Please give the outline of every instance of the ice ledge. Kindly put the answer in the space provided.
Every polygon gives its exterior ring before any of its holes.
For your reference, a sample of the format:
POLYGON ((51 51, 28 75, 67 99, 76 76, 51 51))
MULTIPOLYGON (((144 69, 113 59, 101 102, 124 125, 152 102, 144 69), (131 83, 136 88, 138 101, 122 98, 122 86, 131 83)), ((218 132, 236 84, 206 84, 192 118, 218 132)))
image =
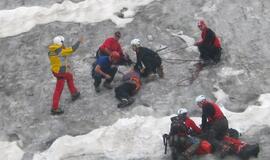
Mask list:
POLYGON ((95 23, 100 22, 106 20, 112 20, 118 27, 122 27, 131 22, 136 12, 136 7, 146 5, 155 0, 86 0, 82 2, 76 3, 67 0, 60 4, 56 3, 49 8, 36 6, 30 7, 19 7, 15 9, 11 10, 0 10, 0 20, 1 24, 0 29, 0 38, 8 37, 9 36, 13 36, 29 31, 34 27, 39 24, 45 24, 57 21, 64 22, 90 23, 95 23), (120 18, 115 14, 122 10, 125 8, 127 9, 122 13, 124 17, 120 18))
MULTIPOLYGON (((70 136, 64 136, 57 139, 48 150, 44 151, 45 152, 35 154, 33 160, 58 160, 81 155, 103 155, 109 159, 121 160, 138 159, 148 157, 160 159, 164 156, 163 153, 162 134, 169 132, 170 120, 170 116, 161 118, 136 116, 129 118, 119 119, 117 122, 110 126, 102 127, 84 135, 74 137, 70 136)), ((243 113, 237 113, 231 112, 222 107, 222 109, 229 121, 230 127, 238 129, 243 133, 252 127, 258 125, 270 125, 270 118, 268 118, 270 114, 270 94, 262 94, 259 98, 260 105, 249 106, 243 113), (252 116, 252 122, 250 119, 252 116)), ((218 102, 222 102, 226 96, 219 91, 219 94, 215 94, 218 102)), ((200 117, 191 117, 198 123, 200 122, 200 117)))

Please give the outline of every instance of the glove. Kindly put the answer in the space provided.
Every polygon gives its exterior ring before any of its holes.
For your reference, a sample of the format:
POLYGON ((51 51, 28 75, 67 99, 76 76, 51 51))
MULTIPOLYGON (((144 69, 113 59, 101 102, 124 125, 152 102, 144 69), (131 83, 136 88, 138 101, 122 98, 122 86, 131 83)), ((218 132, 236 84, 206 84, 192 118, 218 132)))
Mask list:
POLYGON ((143 68, 139 70, 141 71, 139 72, 144 73, 145 69, 146 68, 143 68))

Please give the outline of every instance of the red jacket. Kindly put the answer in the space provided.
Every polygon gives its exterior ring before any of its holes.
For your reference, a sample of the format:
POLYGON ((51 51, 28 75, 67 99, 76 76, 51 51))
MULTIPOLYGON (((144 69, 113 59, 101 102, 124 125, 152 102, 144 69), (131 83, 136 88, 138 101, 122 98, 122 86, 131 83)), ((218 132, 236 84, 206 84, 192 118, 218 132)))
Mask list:
POLYGON ((206 127, 207 123, 212 123, 217 120, 221 119, 225 116, 224 115, 218 105, 211 101, 207 101, 207 102, 203 104, 202 109, 202 128, 204 129, 206 127))
POLYGON ((179 126, 178 126, 180 129, 177 134, 181 137, 181 136, 185 136, 189 135, 193 132, 197 133, 195 134, 199 134, 201 133, 201 129, 197 126, 193 120, 188 117, 186 117, 184 121, 185 122, 181 121, 179 122, 179 126), (183 126, 184 124, 184 128, 183 126))
POLYGON ((233 147, 234 152, 239 153, 242 149, 244 147, 248 144, 238 139, 227 136, 226 135, 223 139, 224 141, 232 145, 233 147))
POLYGON ((117 40, 113 37, 109 37, 111 38, 106 39, 104 42, 99 48, 101 52, 105 52, 105 48, 106 48, 111 51, 115 51, 119 52, 119 53, 121 57, 123 56, 123 52, 121 46, 117 40))
POLYGON ((219 106, 215 103, 211 101, 208 102, 214 107, 215 112, 214 116, 210 117, 212 116, 209 116, 208 119, 210 122, 213 121, 223 118, 224 116, 219 106))
POLYGON ((188 129, 193 129, 191 130, 198 134, 202 133, 201 132, 201 129, 197 126, 193 120, 188 117, 186 117, 185 123, 188 129))
POLYGON ((201 44, 208 45, 213 45, 217 48, 221 48, 221 42, 220 40, 210 28, 207 28, 203 30, 201 34, 201 36, 202 40, 198 42, 198 45, 203 45, 201 44))

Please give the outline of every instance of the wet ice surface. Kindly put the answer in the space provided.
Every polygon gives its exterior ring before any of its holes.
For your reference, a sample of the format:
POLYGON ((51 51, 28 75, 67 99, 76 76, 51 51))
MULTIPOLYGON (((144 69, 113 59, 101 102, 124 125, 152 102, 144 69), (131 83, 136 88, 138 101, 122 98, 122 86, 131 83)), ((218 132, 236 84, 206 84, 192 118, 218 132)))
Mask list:
MULTIPOLYGON (((270 1, 263 1, 241 0, 237 1, 229 0, 212 1, 194 0, 184 0, 180 1, 168 0, 166 1, 157 1, 139 9, 134 21, 119 30, 123 32, 122 43, 134 60, 134 54, 130 52, 129 41, 135 37, 140 38, 146 47, 157 49, 162 45, 169 46, 168 50, 187 45, 180 39, 171 35, 171 32, 176 33, 182 30, 185 35, 195 38, 199 38, 199 31, 196 26, 196 20, 200 17, 205 17, 210 27, 222 38, 224 55, 220 64, 207 68, 201 72, 199 78, 191 85, 187 87, 176 87, 176 83, 189 75, 189 68, 193 68, 193 63, 176 64, 164 63, 166 78, 145 84, 136 98, 136 102, 128 108, 121 110, 116 108, 117 101, 114 97, 114 92, 104 90, 99 94, 95 93, 92 85, 93 81, 90 76, 91 57, 106 37, 116 30, 115 25, 109 21, 102 22, 95 25, 88 24, 66 23, 55 22, 34 27, 31 31, 12 37, 0 39, 1 56, 0 65, 0 128, 0 137, 1 141, 13 140, 18 138, 22 141, 20 145, 26 153, 24 160, 32 160, 32 154, 49 148, 56 138, 65 135, 75 136, 87 133, 102 126, 108 126, 114 124, 119 118, 132 117, 137 114, 144 116, 151 115, 158 118, 173 114, 181 105, 190 109, 191 116, 199 116, 200 112, 194 105, 194 98, 199 94, 205 94, 211 98, 215 99, 213 92, 220 88, 229 96, 223 102, 225 107, 229 110, 237 112, 243 111, 249 105, 255 104, 259 96, 264 93, 269 93, 269 38, 269 15, 270 1), (65 114, 58 117, 49 114, 55 81, 50 71, 46 48, 55 34, 63 34, 66 38, 68 44, 72 44, 81 33, 88 39, 71 59, 76 83, 82 94, 82 98, 74 103, 70 102, 70 96, 66 87, 61 98, 61 106, 65 106, 65 114), (153 40, 148 38, 152 35, 153 40)), ((245 132, 243 138, 248 141, 260 142, 262 149, 259 159, 268 160, 270 156, 268 152, 270 141, 269 137, 270 131, 269 126, 259 124, 245 132)), ((196 59, 199 54, 183 50, 167 54, 165 49, 160 55, 169 58, 196 59)), ((70 156, 69 159, 111 159, 102 155, 86 155, 78 157, 70 156)), ((115 81, 116 86, 119 82, 121 76, 117 75, 115 81)), ((247 121, 252 121, 254 117, 247 117, 247 121)), ((145 160, 151 159, 151 157, 144 157, 145 160)))

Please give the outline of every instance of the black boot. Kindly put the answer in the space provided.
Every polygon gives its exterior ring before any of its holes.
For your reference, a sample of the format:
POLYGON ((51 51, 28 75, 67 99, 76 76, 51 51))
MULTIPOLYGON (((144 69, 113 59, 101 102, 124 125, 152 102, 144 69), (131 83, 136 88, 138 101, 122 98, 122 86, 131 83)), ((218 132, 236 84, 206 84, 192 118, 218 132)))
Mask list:
POLYGON ((59 115, 64 113, 64 110, 60 108, 56 109, 55 111, 55 109, 51 109, 51 115, 59 115))
POLYGON ((135 100, 132 98, 127 98, 129 99, 124 98, 120 100, 122 101, 116 106, 119 108, 123 108, 132 104, 135 100))
POLYGON ((160 78, 164 78, 164 74, 163 67, 162 65, 158 67, 157 70, 157 74, 158 74, 160 78))
POLYGON ((108 89, 113 89, 113 86, 109 83, 105 81, 103 84, 104 87, 108 89))
POLYGON ((76 92, 73 96, 72 94, 72 101, 73 101, 77 100, 80 96, 80 92, 76 92))
POLYGON ((257 158, 260 151, 259 144, 249 145, 250 144, 246 145, 247 146, 243 147, 239 154, 239 156, 242 160, 249 159, 251 157, 255 157, 257 158))
POLYGON ((99 93, 101 91, 99 86, 94 86, 95 88, 96 93, 99 93))

